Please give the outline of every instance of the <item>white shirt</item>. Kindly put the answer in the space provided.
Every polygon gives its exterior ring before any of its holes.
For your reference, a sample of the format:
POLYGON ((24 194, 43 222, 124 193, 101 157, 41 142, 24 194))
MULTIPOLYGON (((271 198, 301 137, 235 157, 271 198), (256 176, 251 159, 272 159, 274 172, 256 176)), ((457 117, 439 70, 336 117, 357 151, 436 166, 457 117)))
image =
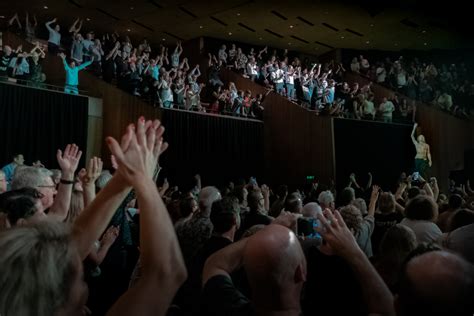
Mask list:
POLYGON ((399 223, 410 228, 414 231, 417 238, 418 243, 426 242, 429 243, 434 242, 439 239, 442 235, 442 233, 438 226, 434 223, 430 221, 418 220, 413 220, 405 218, 399 223))
POLYGON ((394 104, 390 101, 386 101, 386 102, 381 104, 380 108, 382 113, 384 117, 392 117, 392 112, 396 110, 395 109, 394 104))
POLYGON ((275 70, 277 71, 272 72, 272 78, 274 83, 283 83, 283 77, 284 73, 283 70, 279 69, 275 70))
POLYGON ((386 76, 386 71, 384 67, 380 67, 376 69, 377 81, 378 82, 385 82, 386 76))

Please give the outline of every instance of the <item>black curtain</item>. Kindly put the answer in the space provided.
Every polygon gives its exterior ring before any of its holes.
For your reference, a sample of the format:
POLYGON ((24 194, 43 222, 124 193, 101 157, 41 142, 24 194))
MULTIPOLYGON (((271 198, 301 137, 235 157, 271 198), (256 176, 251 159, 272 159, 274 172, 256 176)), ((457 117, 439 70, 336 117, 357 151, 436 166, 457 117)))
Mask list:
POLYGON ((183 190, 187 189, 193 184, 192 177, 198 173, 202 176, 203 185, 210 184, 220 185, 227 181, 232 181, 252 176, 261 177, 263 173, 263 122, 246 120, 174 110, 163 110, 162 121, 166 128, 165 138, 170 144, 168 151, 163 157, 161 163, 164 168, 162 177, 167 177, 172 185, 176 183, 185 184, 183 190))
POLYGON ((2 140, 0 155, 0 165, 3 166, 12 161, 13 154, 20 153, 25 156, 25 163, 29 165, 39 158, 47 168, 58 168, 56 153, 58 149, 63 150, 68 143, 75 143, 83 152, 82 162, 84 161, 87 139, 88 101, 87 97, 69 95, 62 93, 4 83, 0 83, 0 121, 2 140))
POLYGON ((365 185, 368 178, 367 172, 371 172, 374 175, 373 184, 377 184, 382 186, 384 190, 392 190, 398 179, 401 172, 405 172, 409 173, 413 172, 414 163, 414 159, 416 152, 410 137, 412 126, 399 124, 390 124, 343 119, 334 119, 334 126, 335 148, 336 171, 336 180, 338 192, 348 184, 349 175, 353 172, 358 176, 358 181, 361 186, 365 185))

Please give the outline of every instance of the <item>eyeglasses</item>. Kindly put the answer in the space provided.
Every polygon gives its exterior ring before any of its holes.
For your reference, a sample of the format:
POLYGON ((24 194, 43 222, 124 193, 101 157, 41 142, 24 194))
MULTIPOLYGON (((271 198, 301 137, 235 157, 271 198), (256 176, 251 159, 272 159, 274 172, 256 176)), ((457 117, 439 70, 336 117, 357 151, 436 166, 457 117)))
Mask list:
POLYGON ((41 188, 45 188, 56 189, 56 185, 40 185, 37 187, 41 188))

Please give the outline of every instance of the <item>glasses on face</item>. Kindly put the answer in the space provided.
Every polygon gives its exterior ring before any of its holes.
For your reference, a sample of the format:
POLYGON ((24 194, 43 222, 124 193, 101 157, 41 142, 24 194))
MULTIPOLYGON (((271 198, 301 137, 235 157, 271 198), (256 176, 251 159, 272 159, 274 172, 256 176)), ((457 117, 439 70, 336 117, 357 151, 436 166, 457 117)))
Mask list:
POLYGON ((56 189, 56 185, 52 184, 54 185, 40 185, 37 187, 42 188, 48 188, 54 190, 56 189))

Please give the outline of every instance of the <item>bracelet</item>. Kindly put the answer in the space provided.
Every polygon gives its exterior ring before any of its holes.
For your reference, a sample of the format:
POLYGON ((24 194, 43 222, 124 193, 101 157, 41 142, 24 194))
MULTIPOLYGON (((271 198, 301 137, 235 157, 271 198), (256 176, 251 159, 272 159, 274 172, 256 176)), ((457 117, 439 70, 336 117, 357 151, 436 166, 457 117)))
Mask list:
POLYGON ((60 182, 61 184, 65 184, 69 185, 70 184, 74 184, 74 181, 67 180, 63 179, 61 179, 60 182))

